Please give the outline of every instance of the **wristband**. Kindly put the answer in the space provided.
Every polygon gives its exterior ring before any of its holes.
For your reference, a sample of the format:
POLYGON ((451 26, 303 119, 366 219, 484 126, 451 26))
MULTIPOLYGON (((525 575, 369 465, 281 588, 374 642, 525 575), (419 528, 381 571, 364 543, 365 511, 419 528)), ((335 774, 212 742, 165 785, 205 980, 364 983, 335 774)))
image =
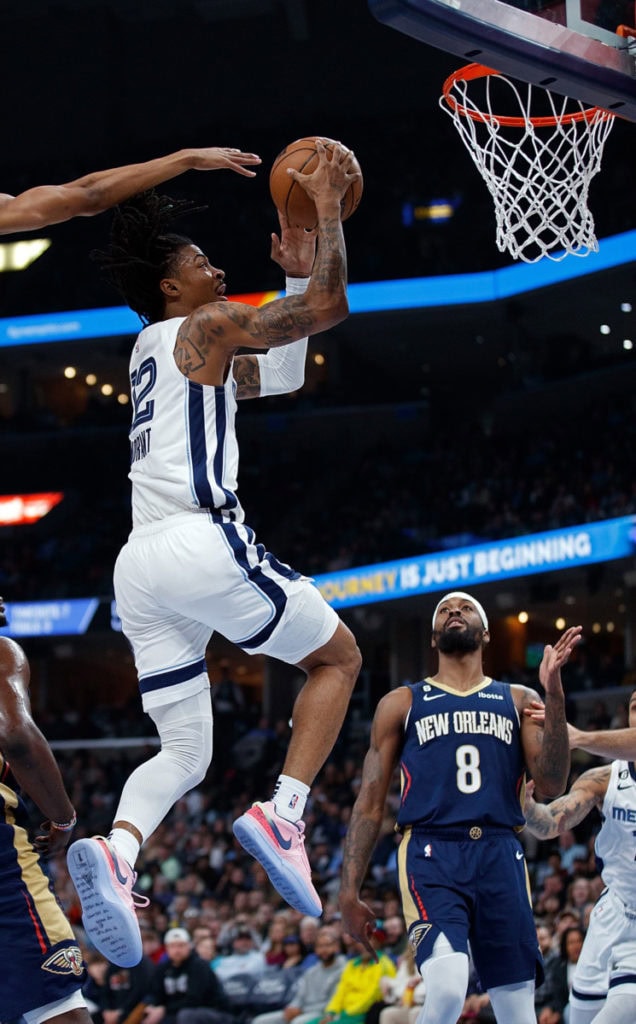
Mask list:
POLYGON ((50 823, 50 827, 62 832, 71 831, 75 826, 77 822, 77 816, 74 811, 71 818, 68 822, 58 823, 51 820, 50 823))
POLYGON ((309 283, 310 278, 294 278, 286 277, 285 285, 286 295, 297 294, 304 294, 309 283))

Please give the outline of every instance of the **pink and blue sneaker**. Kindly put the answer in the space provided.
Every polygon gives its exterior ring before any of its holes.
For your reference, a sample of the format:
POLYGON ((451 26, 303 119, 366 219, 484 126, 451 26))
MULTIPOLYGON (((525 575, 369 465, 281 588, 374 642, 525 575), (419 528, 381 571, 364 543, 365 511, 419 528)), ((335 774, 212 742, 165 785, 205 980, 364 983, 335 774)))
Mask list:
POLYGON ((304 822, 291 823, 276 814, 273 801, 254 803, 251 808, 233 823, 233 832, 239 842, 265 869, 272 884, 289 905, 304 915, 319 917, 323 911, 320 899, 311 879, 311 871, 304 845, 304 822))
POLYGON ((120 967, 131 967, 139 963, 143 953, 141 935, 134 907, 147 906, 149 901, 132 891, 137 875, 106 839, 102 837, 79 839, 70 846, 67 856, 68 869, 81 903, 83 924, 89 939, 96 949, 112 963, 120 967))

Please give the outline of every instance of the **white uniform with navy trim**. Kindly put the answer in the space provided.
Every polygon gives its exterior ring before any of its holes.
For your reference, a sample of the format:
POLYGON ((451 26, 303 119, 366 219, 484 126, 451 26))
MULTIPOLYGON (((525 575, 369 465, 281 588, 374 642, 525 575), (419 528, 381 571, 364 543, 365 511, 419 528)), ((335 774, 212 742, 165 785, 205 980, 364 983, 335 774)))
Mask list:
POLYGON ((636 770, 633 762, 612 761, 609 781, 602 809, 603 823, 595 842, 595 851, 600 863, 601 875, 608 888, 601 894, 592 912, 583 948, 574 975, 571 999, 574 1020, 577 1005, 583 1010, 593 1001, 617 994, 636 994, 636 770))
POLYGON ((133 526, 155 523, 179 512, 215 509, 232 521, 243 522, 244 514, 236 496, 238 465, 238 448, 234 425, 236 410, 236 382, 230 372, 224 386, 206 386, 190 381, 177 367, 173 354, 177 331, 186 318, 175 318, 146 327, 139 335, 130 362, 131 391, 133 404, 133 421, 130 432, 133 526))
POLYGON ((327 642, 336 630, 338 618, 310 580, 279 561, 255 540, 237 497, 238 448, 235 429, 236 383, 230 370, 223 386, 200 385, 183 376, 173 358, 177 332, 184 318, 175 318, 146 327, 137 338, 130 362, 133 421, 130 434, 133 530, 116 562, 114 580, 118 614, 134 652, 145 710, 194 694, 208 684, 205 669, 205 649, 214 629, 250 653, 265 653, 294 664, 327 642))

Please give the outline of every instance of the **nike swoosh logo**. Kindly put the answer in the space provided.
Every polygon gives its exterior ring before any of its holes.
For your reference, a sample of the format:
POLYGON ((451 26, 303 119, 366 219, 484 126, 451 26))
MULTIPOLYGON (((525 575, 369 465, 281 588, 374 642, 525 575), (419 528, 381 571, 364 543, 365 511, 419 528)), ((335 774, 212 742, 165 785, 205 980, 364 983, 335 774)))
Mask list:
POLYGON ((445 696, 445 695, 446 694, 442 693, 440 694, 430 695, 424 694, 423 697, 424 701, 431 701, 439 698, 445 696))
POLYGON ((625 790, 633 787, 632 786, 632 785, 633 784, 629 783, 624 785, 618 784, 617 787, 618 790, 625 790))
POLYGON ((111 862, 114 873, 117 879, 122 885, 126 885, 128 881, 128 876, 123 876, 119 868, 117 860, 115 857, 113 857, 108 849, 104 843, 104 847, 111 862))
POLYGON ((517 860, 519 860, 523 859, 524 855, 521 851, 516 851, 515 856, 517 860))
POLYGON ((282 849, 289 850, 292 843, 291 839, 285 839, 280 832, 275 823, 270 818, 266 816, 267 822, 277 842, 278 842, 282 849))

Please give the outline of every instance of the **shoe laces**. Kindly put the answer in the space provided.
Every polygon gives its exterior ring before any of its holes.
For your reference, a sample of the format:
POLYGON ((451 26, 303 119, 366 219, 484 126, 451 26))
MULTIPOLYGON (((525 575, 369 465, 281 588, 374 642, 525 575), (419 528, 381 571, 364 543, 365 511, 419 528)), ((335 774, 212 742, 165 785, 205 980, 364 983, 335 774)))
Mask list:
MULTIPOLYGON (((131 873, 130 882, 130 886, 126 885, 126 889, 128 889, 132 904, 137 909, 142 909, 148 907, 151 899, 133 890, 133 888, 139 875, 129 866, 126 860, 126 865, 129 869, 131 873)), ((112 845, 109 839, 103 836, 95 836, 94 838, 102 841, 107 846, 112 856, 122 859, 112 845)))

